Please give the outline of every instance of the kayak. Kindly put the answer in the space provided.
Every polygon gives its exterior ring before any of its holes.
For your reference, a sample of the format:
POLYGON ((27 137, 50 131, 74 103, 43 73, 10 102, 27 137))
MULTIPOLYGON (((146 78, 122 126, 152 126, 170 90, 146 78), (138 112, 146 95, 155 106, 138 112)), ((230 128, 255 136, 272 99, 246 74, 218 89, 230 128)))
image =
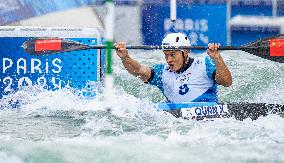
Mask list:
POLYGON ((192 102, 188 103, 160 103, 156 104, 157 110, 170 112, 173 115, 178 118, 191 119, 201 120, 205 119, 218 118, 225 118, 234 117, 238 120, 243 120, 247 118, 252 118, 250 119, 255 120, 261 116, 266 116, 270 114, 279 114, 284 113, 284 105, 278 104, 256 103, 246 103, 242 102, 238 103, 225 103, 205 102, 192 102))

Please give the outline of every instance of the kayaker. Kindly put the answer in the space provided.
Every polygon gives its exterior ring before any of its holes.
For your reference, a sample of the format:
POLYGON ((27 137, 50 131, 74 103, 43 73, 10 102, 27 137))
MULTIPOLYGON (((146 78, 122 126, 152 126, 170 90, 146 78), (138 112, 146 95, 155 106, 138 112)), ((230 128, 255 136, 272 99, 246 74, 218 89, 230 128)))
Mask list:
MULTIPOLYGON (((158 87, 166 97, 169 102, 179 103, 182 102, 218 102, 217 93, 217 84, 227 87, 232 86, 232 78, 231 73, 222 58, 218 49, 220 45, 216 43, 211 43, 208 45, 207 54, 210 56, 194 58, 190 57, 190 49, 167 50, 163 50, 167 64, 157 64, 152 67, 148 67, 139 63, 130 56, 126 47, 126 42, 120 42, 115 44, 117 54, 120 58, 124 66, 129 73, 140 78, 144 82, 158 87)), ((170 33, 162 40, 162 46, 191 46, 189 38, 181 33, 170 33)))

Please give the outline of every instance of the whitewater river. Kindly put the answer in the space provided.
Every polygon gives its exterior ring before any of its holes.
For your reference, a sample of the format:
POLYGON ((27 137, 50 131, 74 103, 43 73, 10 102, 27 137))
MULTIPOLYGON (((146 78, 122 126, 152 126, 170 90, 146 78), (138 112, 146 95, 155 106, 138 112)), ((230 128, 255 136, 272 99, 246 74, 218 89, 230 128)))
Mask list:
MULTIPOLYGON (((284 162, 284 120, 283 115, 270 115, 266 117, 262 117, 254 121, 247 119, 243 121, 238 121, 233 118, 225 119, 218 119, 207 121, 200 121, 177 119, 165 112, 157 112, 152 104, 164 100, 158 89, 144 84, 138 79, 129 75, 122 66, 120 60, 115 56, 114 66, 115 86, 113 101, 115 105, 111 113, 104 111, 104 106, 102 88, 98 85, 98 89, 94 89, 98 95, 94 98, 87 98, 76 95, 78 91, 70 89, 59 90, 54 92, 41 90, 34 87, 6 96, 0 100, 0 162, 23 163, 37 163, 41 162, 48 163, 75 163, 96 162, 147 163, 212 162, 254 162, 284 162)), ((233 75, 233 85, 229 88, 219 87, 219 99, 223 102, 263 102, 284 104, 284 65, 259 58, 240 51, 226 51, 222 54, 233 75)), ((130 51, 136 59, 147 65, 163 62, 163 54, 159 51, 130 51)))

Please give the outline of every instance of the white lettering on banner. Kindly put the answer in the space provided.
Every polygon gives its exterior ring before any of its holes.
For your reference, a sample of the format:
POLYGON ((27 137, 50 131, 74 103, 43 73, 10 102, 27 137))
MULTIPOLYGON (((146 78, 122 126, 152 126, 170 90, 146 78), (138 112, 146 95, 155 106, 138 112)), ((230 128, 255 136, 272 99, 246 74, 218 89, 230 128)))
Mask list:
POLYGON ((200 31, 205 32, 209 31, 208 30, 208 20, 204 19, 201 19, 200 22, 200 31))
POLYGON ((32 81, 27 77, 23 77, 19 79, 18 84, 18 88, 22 87, 23 86, 32 86, 32 81))
POLYGON ((16 73, 19 74, 22 72, 24 73, 22 74, 30 73, 34 74, 35 73, 43 73, 44 70, 46 74, 50 72, 50 62, 52 63, 53 67, 51 70, 52 72, 57 74, 61 72, 62 68, 62 61, 58 58, 56 58, 51 61, 47 59, 46 58, 45 65, 44 65, 41 60, 37 59, 34 58, 30 59, 30 67, 28 70, 28 60, 24 59, 25 58, 20 58, 15 61, 9 58, 2 58, 2 72, 3 74, 7 73, 10 69, 16 69, 16 73), (15 63, 17 64, 14 64, 15 63))
POLYGON ((3 79, 3 83, 7 86, 4 88, 4 92, 8 92, 12 91, 12 88, 11 87, 13 79, 10 77, 6 77, 3 79))
POLYGON ((164 21, 164 31, 168 34, 173 27, 176 31, 184 33, 187 33, 193 45, 196 45, 198 41, 200 41, 205 44, 207 44, 209 43, 209 39, 207 35, 206 36, 206 32, 208 32, 208 20, 206 19, 200 19, 194 20, 189 18, 185 19, 178 19, 174 22, 173 22, 168 18, 167 17, 164 21))
POLYGON ((202 41, 200 42, 207 43, 209 42, 209 38, 205 35, 201 33, 199 36, 199 39, 202 41))
POLYGON ((3 68, 2 73, 5 73, 7 69, 11 68, 13 64, 13 63, 12 59, 7 58, 3 58, 2 63, 3 64, 3 68), (8 63, 10 64, 6 65, 7 62, 6 61, 10 62, 8 63))
POLYGON ((174 23, 168 18, 167 17, 164 21, 164 31, 166 31, 170 30, 173 26, 174 23))
POLYGON ((55 63, 57 62, 61 63, 62 61, 59 59, 57 58, 53 60, 52 63, 54 66, 58 68, 58 70, 57 71, 53 69, 53 71, 52 69, 53 73, 60 73, 61 72, 61 68, 63 68, 59 65, 55 63))
POLYGON ((48 75, 49 71, 49 63, 47 58, 46 61, 46 66, 45 71, 48 75))
POLYGON ((174 23, 174 27, 175 29, 181 31, 179 30, 184 30, 184 24, 183 20, 179 19, 177 19, 174 23))
POLYGON ((57 58, 50 60, 46 59, 46 60, 42 62, 41 60, 36 58, 31 58, 29 62, 27 59, 21 58, 14 60, 10 58, 2 58, 2 74, 3 80, 0 79, 0 84, 3 83, 4 91, 5 92, 9 92, 13 91, 13 89, 14 85, 19 88, 19 87, 36 85, 47 88, 48 87, 57 89, 58 88, 62 88, 65 84, 66 86, 66 82, 61 80, 61 79, 54 77, 48 80, 43 76, 40 77, 36 79, 31 80, 29 77, 21 77, 20 79, 16 80, 12 78, 12 75, 16 76, 21 73, 24 74, 33 74, 37 73, 40 74, 45 73, 47 74, 51 72, 52 73, 59 74, 62 70, 62 63, 61 59, 57 58), (7 72, 9 76, 4 77, 7 72), (16 73, 16 74, 11 74, 11 72, 16 73), (28 67, 29 65, 30 62, 30 67, 28 67), (52 67, 49 65, 53 65, 52 67), (47 83, 50 82, 49 84, 47 83))
MULTIPOLYGON (((36 80, 34 84, 43 88, 47 88, 47 86, 52 87, 56 88, 54 89, 59 89, 66 85, 66 82, 58 78, 54 77, 51 78, 51 84, 53 85, 47 85, 47 80, 43 75, 36 80)), ((13 91, 12 86, 12 85, 14 81, 11 77, 7 76, 2 80, 4 87, 4 92, 9 92, 13 91)), ((15 81, 17 85, 18 88, 26 86, 31 86, 33 85, 33 81, 28 77, 23 77, 16 81, 15 81)), ((0 81, 1 83, 1 79, 0 81)))
POLYGON ((26 60, 23 58, 21 58, 17 60, 17 73, 19 74, 20 73, 20 69, 22 69, 24 72, 25 75, 27 70, 26 64, 26 60), (23 65, 22 66, 20 65, 21 61, 23 65))
POLYGON ((184 26, 185 24, 185 30, 190 31, 194 30, 193 20, 191 19, 186 19, 185 22, 184 26))
POLYGON ((191 42, 192 45, 196 45, 198 41, 198 34, 195 32, 190 32, 188 36, 190 38, 191 42))
POLYGON ((66 84, 64 83, 65 82, 57 78, 54 77, 53 76, 51 81, 54 87, 57 88, 62 88, 62 83, 66 84), (57 85, 57 83, 58 83, 58 84, 57 85))
POLYGON ((31 59, 31 73, 35 73, 35 69, 36 70, 40 73, 42 73, 41 68, 40 70, 41 60, 37 59, 31 59), (35 65, 35 63, 36 62, 39 64, 35 65))
POLYGON ((41 87, 46 87, 47 85, 47 81, 45 77, 43 76, 41 77, 39 77, 37 81, 38 85, 41 87))

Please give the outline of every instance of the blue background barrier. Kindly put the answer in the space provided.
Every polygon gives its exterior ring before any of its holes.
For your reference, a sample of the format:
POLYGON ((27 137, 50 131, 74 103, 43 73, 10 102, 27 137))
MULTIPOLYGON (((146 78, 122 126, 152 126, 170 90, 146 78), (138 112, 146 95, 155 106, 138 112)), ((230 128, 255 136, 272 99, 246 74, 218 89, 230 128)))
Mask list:
POLYGON ((235 26, 231 26, 231 45, 239 45, 237 46, 243 45, 256 40, 259 39, 267 37, 274 36, 280 33, 280 27, 276 26, 249 26, 233 25, 235 26))
POLYGON ((277 3, 277 16, 284 16, 284 1, 282 0, 283 1, 278 0, 277 3))
POLYGON ((188 35, 193 45, 206 45, 210 42, 218 42, 223 45, 227 45, 227 32, 226 9, 227 9, 225 1, 220 1, 216 4, 177 4, 177 19, 173 24, 170 20, 170 10, 169 3, 166 5, 161 3, 162 4, 145 3, 142 7, 142 28, 143 40, 144 44, 149 45, 160 45, 163 38, 166 33, 175 31, 184 33, 188 35))
MULTIPOLYGON (((49 55, 39 56, 27 54, 21 46, 22 46, 24 42, 36 36, 29 36, 28 33, 26 37, 13 37, 12 35, 8 37, 0 37, 0 50, 1 52, 0 57, 1 61, 0 72, 0 97, 14 91, 16 91, 22 86, 27 86, 36 85, 48 90, 53 90, 65 87, 67 85, 73 88, 80 89, 92 86, 93 82, 99 81, 101 78, 103 66, 101 68, 100 64, 104 65, 104 54, 101 54, 101 51, 93 49, 91 50, 74 51, 70 52, 49 55)), ((68 39, 79 42, 91 45, 95 45, 100 44, 100 36, 87 38, 82 36, 80 38, 80 31, 76 37, 68 37, 68 39)), ((73 36, 69 33, 66 33, 65 37, 69 35, 73 36)), ((57 35, 61 38, 65 36, 57 35)))
POLYGON ((262 16, 272 16, 272 0, 236 0, 232 0, 231 5, 231 16, 233 17, 237 15, 245 15, 262 16))
MULTIPOLYGON (((226 2, 226 0, 177 0, 177 4, 184 4, 188 5, 199 4, 225 4, 226 2)), ((170 0, 144 0, 143 3, 146 4, 162 4, 166 5, 170 4, 170 0)))
MULTIPOLYGON (((115 5, 136 5, 138 2, 138 0, 115 0, 113 1, 115 5)), ((96 0, 92 3, 95 5, 101 5, 105 4, 106 0, 96 0)))
MULTIPOLYGON (((141 28, 141 34, 143 38, 143 43, 149 45, 157 45, 161 44, 161 40, 167 32, 173 31, 173 29, 178 32, 186 33, 191 39, 193 45, 207 45, 208 42, 219 42, 223 45, 227 45, 227 39, 226 4, 227 0, 181 0, 177 1, 177 20, 175 23, 171 23, 169 19, 170 4, 170 0, 144 0, 141 9, 141 15, 142 19, 141 28)), ((67 0, 69 1, 55 0, 42 1, 36 0, 9 0, 9 1, 0 1, 0 25, 5 25, 14 22, 32 17, 39 16, 52 12, 73 8, 76 8, 85 5, 101 5, 105 3, 105 0, 67 0)), ((272 15, 272 0, 231 0, 231 16, 233 17, 237 15, 270 16, 272 15)), ((114 0, 115 4, 120 5, 139 5, 139 0, 114 0)), ((277 1, 277 13, 280 17, 284 15, 284 1, 277 1)), ((256 34, 256 30, 251 33, 256 34)), ((243 35, 239 37, 245 37, 243 35)))

